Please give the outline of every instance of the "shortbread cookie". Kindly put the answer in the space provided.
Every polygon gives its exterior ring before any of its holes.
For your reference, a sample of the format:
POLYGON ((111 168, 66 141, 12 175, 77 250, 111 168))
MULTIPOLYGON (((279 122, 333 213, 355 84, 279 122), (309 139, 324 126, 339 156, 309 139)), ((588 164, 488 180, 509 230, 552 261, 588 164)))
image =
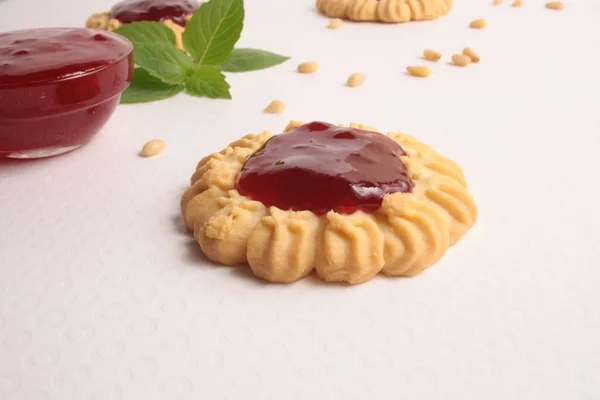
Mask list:
POLYGON ((435 19, 446 14, 450 11, 453 0, 317 0, 316 3, 317 8, 320 12, 332 17, 347 19, 357 21, 377 21, 391 23, 399 23, 413 21, 430 20, 435 19))
POLYGON ((97 13, 89 17, 86 23, 86 28, 100 29, 112 31, 127 23, 142 21, 153 21, 160 22, 172 29, 175 34, 177 46, 183 50, 181 36, 185 28, 186 23, 191 17, 195 9, 198 9, 200 3, 195 0, 125 0, 113 6, 109 12, 97 13))
POLYGON ((273 135, 268 131, 248 135, 231 144, 225 149, 202 159, 191 179, 191 185, 181 198, 181 209, 184 221, 208 258, 222 264, 233 265, 248 263, 255 276, 274 282, 293 282, 314 272, 325 281, 355 284, 367 281, 379 273, 396 276, 412 276, 437 262, 451 245, 458 241, 477 219, 477 209, 466 188, 465 178, 460 166, 409 135, 393 133, 381 134, 366 126, 355 124, 346 127, 317 122, 306 124, 291 122, 281 135, 273 135))

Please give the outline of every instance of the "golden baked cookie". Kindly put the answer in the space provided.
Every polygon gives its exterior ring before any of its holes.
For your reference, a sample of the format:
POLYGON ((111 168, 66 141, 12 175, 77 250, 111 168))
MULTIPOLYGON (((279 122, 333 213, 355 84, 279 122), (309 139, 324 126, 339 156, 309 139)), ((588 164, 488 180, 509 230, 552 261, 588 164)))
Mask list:
POLYGON ((390 23, 399 23, 412 21, 431 20, 435 19, 446 14, 450 11, 453 0, 316 0, 317 9, 322 13, 332 17, 352 20, 357 21, 376 21, 390 23))
POLYGON ((198 8, 200 4, 197 0, 125 0, 114 5, 110 11, 94 14, 90 16, 86 22, 86 28, 100 29, 112 31, 127 23, 142 21, 152 21, 161 22, 172 30, 175 34, 177 46, 183 50, 182 38, 182 34, 185 29, 186 22, 190 20, 194 10, 198 8))
POLYGON ((292 121, 281 135, 272 135, 269 131, 248 135, 232 143, 226 149, 201 159, 191 179, 191 185, 181 198, 181 211, 184 220, 207 257, 221 264, 232 265, 248 263, 255 276, 274 282, 293 282, 310 274, 313 270, 325 281, 355 284, 367 281, 380 272, 386 275, 401 276, 415 275, 439 260, 450 246, 458 241, 475 222, 478 210, 467 190, 465 176, 457 164, 409 135, 395 133, 381 134, 364 125, 354 124, 346 127, 317 122, 306 124, 292 121))

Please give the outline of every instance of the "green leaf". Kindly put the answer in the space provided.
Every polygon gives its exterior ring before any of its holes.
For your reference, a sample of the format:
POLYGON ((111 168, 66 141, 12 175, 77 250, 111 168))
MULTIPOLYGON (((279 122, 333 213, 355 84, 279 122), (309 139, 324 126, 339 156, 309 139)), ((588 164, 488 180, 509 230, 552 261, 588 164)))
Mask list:
POLYGON ((163 43, 147 43, 136 45, 134 49, 134 61, 152 75, 165 83, 175 84, 184 82, 188 73, 193 70, 194 65, 191 59, 188 55, 171 44, 163 43))
POLYGON ((253 71, 268 68, 282 63, 289 59, 289 57, 282 56, 274 53, 258 49, 242 48, 236 48, 230 53, 228 58, 223 63, 219 65, 219 69, 228 72, 242 72, 253 71))
POLYGON ((219 98, 226 99, 232 99, 229 91, 230 85, 226 82, 224 74, 213 66, 198 66, 194 73, 189 75, 185 84, 187 93, 199 97, 219 98))
POLYGON ((141 68, 136 68, 134 71, 134 76, 130 85, 123 93, 121 99, 121 104, 130 104, 156 101, 166 99, 174 96, 181 92, 184 88, 184 84, 178 84, 174 85, 170 84, 166 84, 151 75, 145 70, 141 68))
POLYGON ((207 65, 217 65, 224 61, 233 49, 240 36, 243 27, 244 13, 243 0, 211 0, 204 3, 195 11, 191 20, 186 24, 186 28, 182 36, 184 47, 192 56, 198 64, 207 65))
POLYGON ((130 40, 134 46, 146 43, 168 43, 175 45, 176 42, 174 32, 163 24, 157 22, 147 21, 142 22, 135 22, 123 25, 114 31, 130 40))

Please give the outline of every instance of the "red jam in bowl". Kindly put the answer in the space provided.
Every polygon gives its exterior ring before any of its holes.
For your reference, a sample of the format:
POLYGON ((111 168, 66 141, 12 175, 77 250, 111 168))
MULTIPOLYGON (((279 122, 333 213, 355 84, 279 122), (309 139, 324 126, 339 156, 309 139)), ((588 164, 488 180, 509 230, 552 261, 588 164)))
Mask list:
POLYGON ((168 19, 182 26, 186 25, 186 16, 194 12, 200 6, 197 2, 189 0, 126 0, 115 5, 111 10, 111 17, 116 19, 123 23, 128 23, 142 21, 154 21, 161 22, 168 19))
POLYGON ((240 193, 264 204, 286 210, 308 210, 320 216, 331 210, 349 215, 355 211, 374 212, 379 208, 386 194, 399 192, 404 193, 411 192, 414 185, 400 157, 406 154, 399 144, 385 135, 359 129, 340 127, 320 122, 312 122, 287 133, 274 136, 260 149, 247 160, 237 181, 237 189, 240 193))
POLYGON ((50 28, 0 33, 0 156, 19 158, 34 158, 52 156, 76 149, 89 141, 107 122, 119 102, 122 92, 128 87, 133 75, 132 44, 125 38, 109 32, 79 28, 50 28))

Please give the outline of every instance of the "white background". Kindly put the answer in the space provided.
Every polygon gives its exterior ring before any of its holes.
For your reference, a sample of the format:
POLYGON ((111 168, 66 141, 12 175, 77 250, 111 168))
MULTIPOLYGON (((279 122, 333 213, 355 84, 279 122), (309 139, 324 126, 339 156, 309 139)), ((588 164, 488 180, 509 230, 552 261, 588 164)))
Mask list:
MULTIPOLYGON (((228 76, 234 100, 226 101, 179 97, 154 104, 122 106, 93 142, 72 154, 35 162, 0 161, 0 400, 241 399, 273 400, 320 399, 419 400, 600 399, 600 305, 599 186, 600 1, 592 0, 567 1, 563 12, 546 11, 543 0, 526 0, 523 8, 493 7, 490 0, 457 0, 451 14, 434 22, 388 25, 347 23, 336 32, 325 29, 328 19, 316 13, 312 0, 246 0, 247 21, 239 46, 262 48, 294 57, 291 61, 270 70, 228 76), (310 278, 293 285, 274 285, 255 280, 246 268, 217 267, 203 257, 179 221, 179 199, 199 159, 247 133, 268 129, 279 132, 290 119, 370 124, 384 130, 411 133, 462 165, 481 213, 475 228, 436 265, 414 279, 377 278, 357 287, 331 286, 310 278), (405 66, 421 63, 420 52, 429 46, 444 54, 428 80, 405 75, 405 66), (448 57, 467 45, 479 52, 483 61, 463 69, 447 65, 448 57), (137 157, 143 143, 156 137, 169 145, 163 155, 149 160, 137 157), (283 115, 264 115, 261 110, 273 99, 283 99, 288 107, 283 115), (317 60, 322 70, 310 76, 295 73, 298 62, 317 60), (348 74, 361 71, 368 77, 364 86, 353 90, 344 86, 348 74), (485 31, 467 28, 474 17, 488 20, 485 31)), ((57 26, 82 26, 89 14, 109 9, 112 0, 4 0, 0 2, 0 30, 57 26)))

